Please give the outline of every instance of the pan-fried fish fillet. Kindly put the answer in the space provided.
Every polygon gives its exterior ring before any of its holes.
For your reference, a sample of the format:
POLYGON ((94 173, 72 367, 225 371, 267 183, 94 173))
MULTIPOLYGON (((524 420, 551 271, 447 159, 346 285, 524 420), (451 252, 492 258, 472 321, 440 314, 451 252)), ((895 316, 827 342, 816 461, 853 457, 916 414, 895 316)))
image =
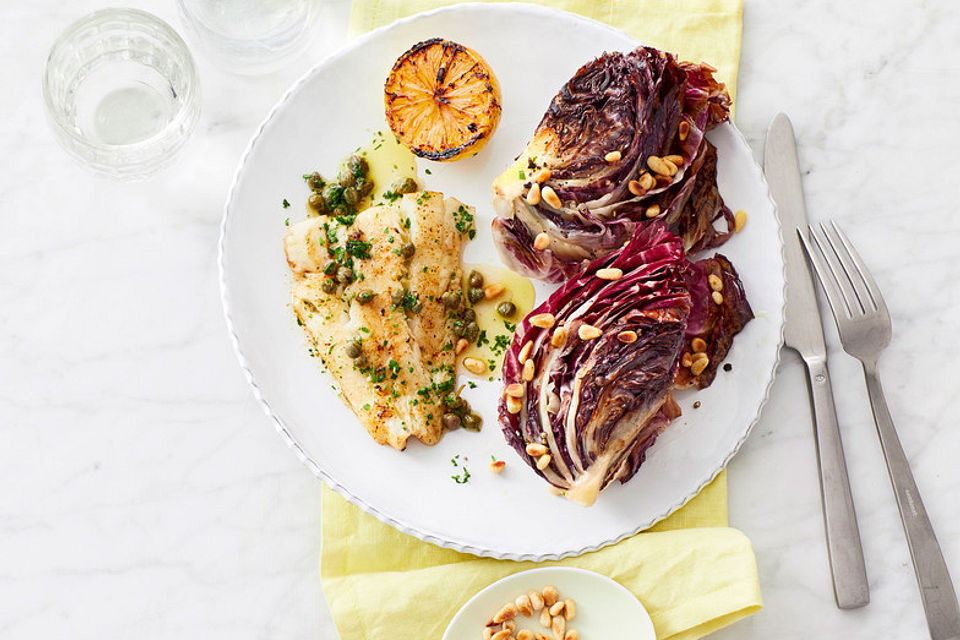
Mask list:
POLYGON ((318 355, 338 382, 344 400, 377 442, 403 450, 410 435, 429 445, 438 442, 443 433, 441 398, 456 391, 455 336, 440 297, 448 290, 460 290, 462 239, 454 214, 463 204, 433 191, 405 195, 400 201, 369 208, 359 214, 350 228, 335 228, 329 218, 312 217, 292 226, 283 244, 293 275, 292 304, 318 355), (345 247, 353 258, 356 280, 329 293, 323 291, 324 270, 338 250, 345 247), (347 353, 348 344, 359 339, 366 363, 360 367, 347 353), (370 302, 360 305, 355 296, 365 289, 375 293, 370 302), (401 247, 409 241, 417 247, 412 258, 403 258, 401 247), (394 304, 394 293, 401 304, 394 304))

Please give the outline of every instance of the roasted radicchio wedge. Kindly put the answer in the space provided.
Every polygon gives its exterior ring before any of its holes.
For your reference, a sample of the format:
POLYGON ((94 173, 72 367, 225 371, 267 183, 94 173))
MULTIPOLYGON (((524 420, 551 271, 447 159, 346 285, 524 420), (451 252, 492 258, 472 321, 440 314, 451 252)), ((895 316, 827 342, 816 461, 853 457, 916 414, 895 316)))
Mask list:
POLYGON ((624 483, 634 475, 662 429, 681 413, 671 393, 677 386, 707 387, 736 335, 753 316, 734 268, 722 255, 691 264, 685 257, 682 239, 659 224, 644 226, 622 249, 590 263, 580 275, 566 282, 522 322, 504 359, 503 376, 506 392, 499 406, 499 417, 506 439, 535 471, 571 499, 588 506, 614 478, 624 483))
POLYGON ((579 273, 587 262, 616 250, 632 237, 636 227, 658 221, 682 238, 684 249, 691 253, 721 245, 728 237, 733 217, 717 191, 717 150, 704 137, 706 132, 729 117, 730 99, 723 85, 714 79, 712 66, 678 61, 672 54, 642 46, 630 53, 607 53, 582 67, 554 98, 528 146, 515 163, 493 182, 493 199, 498 215, 493 224, 495 239, 504 261, 518 272, 549 282, 561 282, 579 273), (718 231, 713 224, 724 217, 726 229, 718 231))

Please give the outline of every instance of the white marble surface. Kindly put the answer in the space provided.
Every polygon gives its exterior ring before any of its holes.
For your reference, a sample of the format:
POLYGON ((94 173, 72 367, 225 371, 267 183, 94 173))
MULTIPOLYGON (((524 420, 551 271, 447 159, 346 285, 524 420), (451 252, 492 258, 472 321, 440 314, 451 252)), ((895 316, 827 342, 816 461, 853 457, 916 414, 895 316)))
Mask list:
MULTIPOLYGON (((198 59, 204 96, 200 127, 177 165, 144 184, 118 184, 90 176, 56 147, 44 123, 39 78, 49 44, 67 23, 104 2, 33 0, 0 6, 0 56, 4 89, 0 94, 0 212, 0 559, 0 636, 7 638, 335 638, 318 579, 320 485, 283 445, 256 405, 237 368, 221 318, 216 280, 215 247, 221 208, 238 157, 257 123, 293 79, 344 40, 349 1, 325 0, 317 46, 282 73, 254 80, 230 77, 198 59)), ((889 402, 952 571, 960 579, 960 483, 957 374, 960 261, 960 160, 955 150, 960 140, 960 8, 950 0, 917 3, 767 2, 747 0, 737 120, 757 151, 771 115, 788 110, 799 134, 810 216, 840 219, 876 275, 894 317, 895 337, 882 362, 889 402)), ((730 520, 754 541, 766 605, 764 611, 716 635, 717 639, 926 638, 919 598, 857 367, 838 347, 830 328, 831 362, 872 589, 872 603, 862 611, 840 612, 833 604, 824 547, 812 436, 802 366, 791 352, 785 354, 770 403, 752 438, 730 467, 730 520)), ((136 0, 131 2, 177 24, 172 1, 136 0)))

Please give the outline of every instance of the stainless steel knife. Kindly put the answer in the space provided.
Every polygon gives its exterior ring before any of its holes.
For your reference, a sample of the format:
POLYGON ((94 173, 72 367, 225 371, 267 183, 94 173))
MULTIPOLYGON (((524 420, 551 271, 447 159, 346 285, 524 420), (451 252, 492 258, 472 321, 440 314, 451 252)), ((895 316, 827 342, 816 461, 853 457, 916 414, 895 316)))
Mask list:
POLYGON ((767 132, 764 157, 764 167, 767 181, 777 206, 784 237, 787 283, 785 318, 785 344, 798 352, 806 364, 813 407, 815 434, 827 544, 837 606, 842 609, 862 607, 869 602, 869 592, 858 526, 846 466, 826 359, 826 352, 820 314, 810 271, 798 239, 798 229, 807 229, 807 220, 793 128, 788 117, 781 112, 772 121, 767 132))

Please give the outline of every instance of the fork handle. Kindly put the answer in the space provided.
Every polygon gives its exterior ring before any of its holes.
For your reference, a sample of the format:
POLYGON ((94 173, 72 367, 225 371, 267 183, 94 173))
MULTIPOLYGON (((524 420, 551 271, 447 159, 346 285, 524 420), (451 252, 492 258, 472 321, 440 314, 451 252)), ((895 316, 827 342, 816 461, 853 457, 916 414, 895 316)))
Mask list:
POLYGON ((960 640, 960 608, 943 555, 922 501, 906 456, 904 452, 888 409, 874 363, 864 363, 864 369, 869 396, 882 449, 895 494, 911 557, 920 589, 923 606, 932 640, 960 640))
POLYGON ((815 425, 815 436, 827 546, 836 602, 840 609, 851 609, 865 606, 869 601, 869 592, 859 530, 846 465, 826 360, 822 358, 805 359, 813 403, 815 425))

